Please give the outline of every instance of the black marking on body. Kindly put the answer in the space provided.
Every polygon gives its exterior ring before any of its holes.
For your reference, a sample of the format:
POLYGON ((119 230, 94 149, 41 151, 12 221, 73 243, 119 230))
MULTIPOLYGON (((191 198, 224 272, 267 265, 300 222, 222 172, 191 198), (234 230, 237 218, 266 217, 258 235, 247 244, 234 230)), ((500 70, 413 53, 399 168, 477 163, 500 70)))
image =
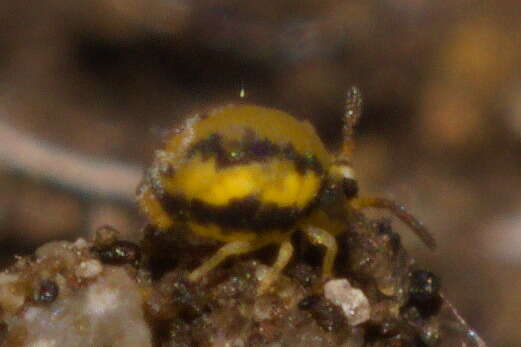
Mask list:
POLYGON ((224 233, 234 231, 241 229, 251 230, 257 233, 269 232, 274 230, 287 231, 291 231, 291 227, 295 225, 298 219, 308 214, 318 199, 313 199, 305 208, 301 209, 294 207, 281 207, 274 203, 263 203, 253 196, 231 200, 226 206, 212 206, 197 199, 189 200, 181 195, 171 196, 167 194, 160 195, 156 194, 157 197, 165 211, 175 219, 180 222, 194 221, 203 224, 215 224, 221 227, 224 233))
POLYGON ((228 141, 224 142, 222 136, 216 133, 212 134, 192 145, 187 152, 187 158, 191 158, 197 153, 201 154, 203 161, 215 156, 218 167, 222 168, 237 165, 242 165, 253 162, 261 162, 271 158, 277 158, 286 159, 294 162, 297 171, 302 174, 309 170, 313 171, 320 175, 323 173, 324 169, 314 154, 302 154, 297 151, 290 142, 282 147, 266 139, 259 139, 251 129, 246 129, 244 136, 241 140, 228 141))

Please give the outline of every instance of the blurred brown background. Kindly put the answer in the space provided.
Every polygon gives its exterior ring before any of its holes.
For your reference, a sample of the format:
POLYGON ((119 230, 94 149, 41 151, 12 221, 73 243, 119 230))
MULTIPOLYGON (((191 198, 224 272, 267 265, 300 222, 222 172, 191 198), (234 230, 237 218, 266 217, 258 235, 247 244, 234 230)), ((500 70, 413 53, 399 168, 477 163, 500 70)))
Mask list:
POLYGON ((248 101, 279 108, 312 121, 332 148, 339 143, 345 91, 351 84, 359 85, 365 96, 365 112, 357 133, 358 146, 355 161, 363 192, 403 201, 432 231, 440 242, 438 252, 430 253, 397 222, 396 228, 420 267, 431 269, 442 277, 446 295, 491 346, 515 346, 521 342, 521 88, 521 2, 517 0, 490 1, 366 0, 286 1, 270 2, 159 0, 106 0, 76 1, 52 0, 43 2, 0 2, 0 262, 5 265, 14 253, 28 253, 45 241, 86 236, 102 224, 113 224, 132 239, 143 222, 133 205, 133 192, 141 171, 150 161, 163 133, 186 115, 212 105, 237 100, 243 86, 248 101))

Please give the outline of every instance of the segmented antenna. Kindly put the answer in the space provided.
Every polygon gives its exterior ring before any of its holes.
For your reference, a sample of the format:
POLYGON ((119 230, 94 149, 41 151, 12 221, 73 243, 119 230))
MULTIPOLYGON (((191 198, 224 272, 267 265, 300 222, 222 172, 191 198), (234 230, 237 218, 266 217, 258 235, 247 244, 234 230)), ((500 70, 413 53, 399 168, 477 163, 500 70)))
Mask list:
POLYGON ((361 92, 358 87, 354 86, 348 90, 346 97, 345 113, 344 117, 343 134, 344 139, 342 149, 343 154, 350 159, 354 150, 355 145, 354 140, 354 129, 358 122, 361 116, 363 107, 363 100, 361 92))

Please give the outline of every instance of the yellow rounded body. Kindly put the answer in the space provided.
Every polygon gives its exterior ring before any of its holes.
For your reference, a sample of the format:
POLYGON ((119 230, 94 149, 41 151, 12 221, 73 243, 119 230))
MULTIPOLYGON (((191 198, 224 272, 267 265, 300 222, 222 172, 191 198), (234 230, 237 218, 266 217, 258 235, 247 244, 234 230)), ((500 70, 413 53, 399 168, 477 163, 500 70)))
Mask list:
POLYGON ((212 110, 209 114, 188 119, 183 127, 167 140, 165 148, 157 152, 155 160, 138 192, 138 202, 152 224, 161 229, 168 229, 179 223, 183 224, 199 235, 226 242, 263 240, 269 242, 282 240, 294 229, 297 222, 311 211, 323 186, 332 159, 312 126, 307 121, 300 121, 281 111, 252 105, 231 105, 212 110))

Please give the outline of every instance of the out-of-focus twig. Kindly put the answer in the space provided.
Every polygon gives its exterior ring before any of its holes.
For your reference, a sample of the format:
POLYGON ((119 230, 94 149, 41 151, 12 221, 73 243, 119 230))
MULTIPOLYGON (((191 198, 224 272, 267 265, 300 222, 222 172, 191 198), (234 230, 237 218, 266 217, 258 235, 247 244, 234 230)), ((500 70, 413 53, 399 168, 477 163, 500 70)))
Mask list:
POLYGON ((41 140, 30 137, 0 120, 0 164, 5 166, 9 169, 19 170, 30 176, 46 179, 52 182, 80 192, 84 194, 119 200, 130 201, 134 198, 134 192, 142 173, 139 168, 124 164, 87 157, 58 147, 41 140))

